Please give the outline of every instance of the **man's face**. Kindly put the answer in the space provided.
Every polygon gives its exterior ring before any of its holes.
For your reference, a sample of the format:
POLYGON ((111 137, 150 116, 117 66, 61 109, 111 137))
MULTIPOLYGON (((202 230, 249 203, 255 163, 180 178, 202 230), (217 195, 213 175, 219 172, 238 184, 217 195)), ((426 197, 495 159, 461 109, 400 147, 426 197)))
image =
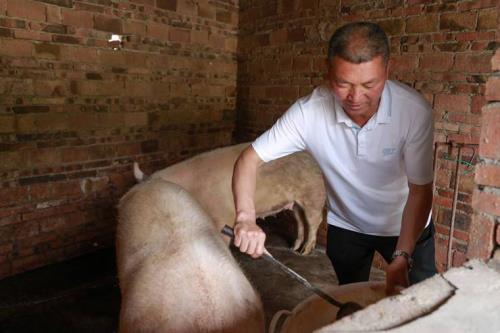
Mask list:
POLYGON ((385 82, 388 76, 388 66, 384 61, 382 56, 377 56, 373 60, 358 64, 351 63, 338 57, 334 57, 329 64, 328 71, 328 79, 330 87, 339 100, 345 112, 351 119, 359 124, 361 122, 363 126, 377 110, 385 82))

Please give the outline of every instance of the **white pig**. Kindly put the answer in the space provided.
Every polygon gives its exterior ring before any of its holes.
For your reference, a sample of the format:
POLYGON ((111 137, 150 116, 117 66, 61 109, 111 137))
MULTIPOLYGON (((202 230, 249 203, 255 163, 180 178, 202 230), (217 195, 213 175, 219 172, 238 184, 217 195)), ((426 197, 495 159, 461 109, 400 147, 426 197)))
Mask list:
MULTIPOLYGON (((258 169, 255 199, 255 205, 257 217, 263 217, 271 215, 285 209, 292 209, 297 223, 297 238, 292 249, 303 254, 308 254, 315 248, 317 232, 323 218, 323 209, 326 198, 326 193, 322 173, 314 160, 308 153, 300 152, 264 164, 258 169)), ((190 192, 214 220, 218 228, 222 228, 224 224, 234 225, 235 211, 231 187, 232 175, 235 162, 240 153, 250 144, 245 143, 214 150, 196 156, 158 171, 151 175, 151 179, 163 179, 180 185, 190 192)), ((145 177, 135 162, 134 167, 135 176, 139 182, 145 177)))
POLYGON ((120 200, 116 247, 118 272, 122 299, 118 332, 125 333, 155 332, 170 333, 215 332, 264 332, 264 318, 260 299, 232 256, 215 224, 198 203, 188 192, 178 185, 156 178, 144 182, 135 186, 120 200))

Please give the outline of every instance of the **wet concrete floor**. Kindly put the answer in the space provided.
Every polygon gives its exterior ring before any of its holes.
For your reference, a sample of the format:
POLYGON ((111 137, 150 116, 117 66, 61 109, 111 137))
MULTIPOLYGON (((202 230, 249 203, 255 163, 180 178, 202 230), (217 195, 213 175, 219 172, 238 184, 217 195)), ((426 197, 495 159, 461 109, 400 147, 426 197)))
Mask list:
MULTIPOLYGON (((114 249, 105 249, 78 258, 0 280, 0 332, 10 333, 29 332, 77 332, 108 333, 117 331, 120 297, 116 273, 114 249)), ((233 254, 261 296, 264 305, 267 323, 276 311, 283 309, 290 309, 312 294, 299 283, 263 259, 253 259, 232 249, 233 254)), ((292 240, 280 231, 280 222, 274 218, 262 225, 268 236, 266 243, 267 249, 277 258, 306 278, 317 287, 322 288, 337 284, 336 277, 324 250, 318 247, 310 256, 300 256, 289 249, 292 240)), ((372 269, 371 280, 383 279, 383 272, 372 269)))

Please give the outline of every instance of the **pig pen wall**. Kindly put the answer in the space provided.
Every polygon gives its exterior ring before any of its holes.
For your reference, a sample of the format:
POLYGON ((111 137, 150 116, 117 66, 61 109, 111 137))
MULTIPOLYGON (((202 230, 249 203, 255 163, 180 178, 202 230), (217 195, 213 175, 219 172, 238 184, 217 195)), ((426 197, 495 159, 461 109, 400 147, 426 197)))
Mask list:
POLYGON ((149 172, 202 151, 230 144, 235 121, 236 59, 238 10, 237 1, 213 0, 190 1, 186 0, 0 0, 0 278, 78 255, 113 243, 116 221, 113 208, 118 198, 134 183, 131 171, 131 162, 137 159, 149 172), (120 49, 114 51, 108 43, 112 33, 125 36, 120 49))
MULTIPOLYGON (((252 139, 269 127, 297 98, 311 92, 313 87, 323 83, 327 43, 333 31, 342 24, 352 21, 365 20, 378 22, 389 35, 393 62, 391 76, 419 90, 433 106, 435 119, 435 142, 480 144, 482 108, 485 104, 485 86, 491 71, 490 61, 498 43, 498 0, 467 1, 397 0, 382 1, 346 0, 338 1, 316 0, 241 0, 240 5, 240 32, 239 43, 237 140, 243 141, 252 139)), ((454 182, 454 170, 457 151, 453 149, 441 149, 437 159, 435 202, 433 212, 436 229, 436 251, 438 268, 442 270, 446 268, 454 182)), ((453 237, 453 265, 459 265, 466 260, 471 236, 471 223, 473 214, 472 197, 476 188, 474 166, 478 160, 477 148, 474 155, 470 149, 464 151, 462 159, 473 166, 459 168, 461 176, 453 237)), ((495 213, 488 217, 488 236, 482 236, 481 232, 472 232, 475 237, 487 238, 490 247, 498 214, 498 189, 496 188, 486 211, 495 213)), ((499 154, 498 149, 488 159, 490 167, 495 169, 495 178, 498 187, 498 163, 499 154)), ((325 241, 326 230, 323 226, 318 237, 321 243, 325 241)), ((476 190, 476 196, 483 198, 489 190, 476 190)), ((489 106, 484 117, 494 117, 489 106)), ((478 218, 486 218, 481 213, 478 218)))
POLYGON ((500 49, 497 50, 491 62, 493 72, 486 83, 485 96, 487 103, 482 109, 482 124, 479 148, 479 161, 476 167, 475 186, 472 198, 472 204, 474 211, 470 233, 470 242, 467 255, 468 258, 488 258, 493 257, 500 260, 500 49))

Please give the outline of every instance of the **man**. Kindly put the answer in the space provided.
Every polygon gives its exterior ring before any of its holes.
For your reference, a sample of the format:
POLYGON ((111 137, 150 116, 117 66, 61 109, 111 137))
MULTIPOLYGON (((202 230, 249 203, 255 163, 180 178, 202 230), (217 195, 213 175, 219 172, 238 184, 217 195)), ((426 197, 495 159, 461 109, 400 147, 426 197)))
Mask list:
POLYGON ((255 222, 254 196, 257 169, 263 163, 302 150, 307 150, 317 161, 324 174, 328 197, 328 213, 327 254, 341 284, 368 280, 374 251, 378 251, 388 263, 386 272, 387 292, 393 294, 396 286, 405 287, 435 274, 433 225, 429 218, 432 201, 432 171, 433 123, 431 106, 416 91, 400 83, 388 80, 389 64, 389 48, 387 36, 377 24, 365 22, 345 24, 334 33, 329 43, 327 66, 327 86, 316 88, 310 95, 300 99, 266 132, 241 154, 235 165, 233 180, 233 191, 236 209, 235 244, 241 251, 257 257, 263 253, 265 235, 255 222))

